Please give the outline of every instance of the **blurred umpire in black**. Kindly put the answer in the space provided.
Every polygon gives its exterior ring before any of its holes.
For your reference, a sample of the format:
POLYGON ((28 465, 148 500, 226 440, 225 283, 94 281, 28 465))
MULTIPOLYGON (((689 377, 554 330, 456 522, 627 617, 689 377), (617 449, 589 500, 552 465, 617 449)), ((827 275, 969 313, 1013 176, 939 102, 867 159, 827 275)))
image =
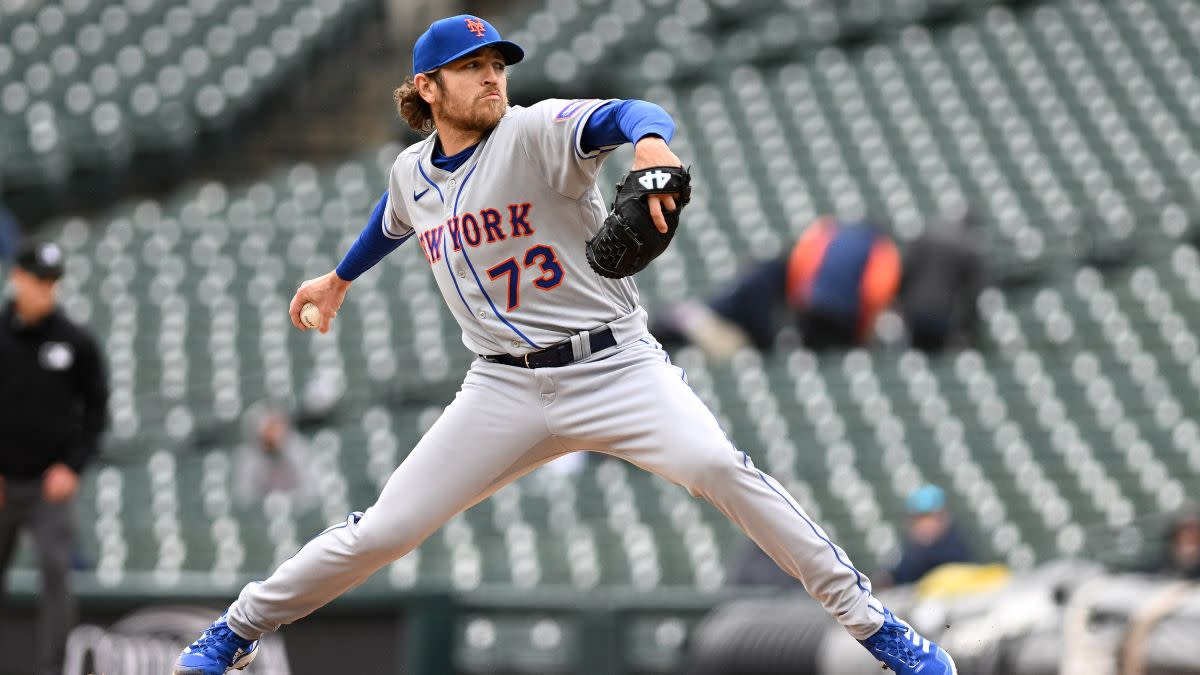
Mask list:
POLYGON ((65 637, 75 621, 77 613, 68 578, 74 547, 74 500, 83 467, 97 452, 100 435, 106 426, 108 389, 100 351, 90 335, 65 317, 56 304, 57 283, 64 270, 63 250, 54 243, 29 243, 19 250, 10 276, 11 298, 0 312, 0 602, 5 592, 5 575, 21 530, 28 530, 36 549, 42 584, 39 596, 36 654, 38 673, 61 673, 65 637))

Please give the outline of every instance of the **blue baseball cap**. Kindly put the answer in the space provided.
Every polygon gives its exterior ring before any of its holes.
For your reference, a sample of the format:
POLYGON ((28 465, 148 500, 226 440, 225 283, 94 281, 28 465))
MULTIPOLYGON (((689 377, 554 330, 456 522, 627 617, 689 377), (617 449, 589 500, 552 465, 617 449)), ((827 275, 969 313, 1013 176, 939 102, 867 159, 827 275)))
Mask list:
POLYGON ((501 39, 500 33, 487 21, 472 15, 457 15, 435 21, 415 42, 413 50, 414 74, 432 71, 452 61, 484 47, 490 46, 498 50, 510 65, 521 61, 525 55, 523 49, 515 43, 501 39))
POLYGON ((945 506, 945 495, 943 489, 931 484, 926 484, 914 491, 907 497, 906 504, 908 511, 912 514, 926 514, 942 510, 945 506))

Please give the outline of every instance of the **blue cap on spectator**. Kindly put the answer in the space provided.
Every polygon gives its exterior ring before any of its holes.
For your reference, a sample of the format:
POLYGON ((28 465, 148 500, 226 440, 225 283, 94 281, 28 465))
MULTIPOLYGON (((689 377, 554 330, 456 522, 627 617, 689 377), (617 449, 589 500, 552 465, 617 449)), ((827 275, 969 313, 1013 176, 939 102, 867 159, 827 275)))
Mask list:
POLYGON ((931 484, 926 484, 914 491, 907 497, 906 504, 908 511, 913 514, 926 514, 942 510, 945 506, 945 495, 943 489, 931 484))
POLYGON ((509 65, 522 61, 524 54, 522 48, 513 42, 503 40, 499 32, 487 21, 472 15, 457 15, 436 21, 418 38, 414 45, 413 54, 414 74, 432 71, 452 61, 488 45, 498 50, 509 65))

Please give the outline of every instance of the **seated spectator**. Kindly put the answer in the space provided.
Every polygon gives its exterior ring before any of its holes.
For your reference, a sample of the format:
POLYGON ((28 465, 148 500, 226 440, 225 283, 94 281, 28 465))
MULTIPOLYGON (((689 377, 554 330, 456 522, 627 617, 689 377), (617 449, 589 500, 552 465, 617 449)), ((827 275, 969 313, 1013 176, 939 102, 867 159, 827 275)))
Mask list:
POLYGON ((798 327, 805 345, 811 349, 849 348, 866 344, 873 333, 875 319, 893 300, 900 280, 900 257, 893 240, 869 222, 841 224, 831 217, 822 217, 808 227, 787 255, 752 265, 728 287, 719 291, 705 304, 690 302, 670 309, 654 321, 651 331, 668 347, 692 342, 719 359, 748 344, 765 351, 772 347, 779 328, 779 313, 785 313, 798 327))
POLYGON ((906 502, 909 518, 899 559, 889 572, 884 583, 902 585, 916 582, 934 569, 944 564, 974 562, 974 558, 967 540, 958 528, 946 506, 945 495, 941 488, 933 485, 924 485, 909 495, 906 502))
POLYGON ((875 226, 866 222, 841 225, 831 218, 822 218, 804 233, 789 256, 787 274, 787 297, 789 305, 800 314, 802 339, 809 348, 851 347, 867 343, 873 331, 875 319, 894 299, 901 274, 900 257, 893 241, 875 226))
POLYGON ((982 236, 969 211, 965 213, 925 232, 909 246, 905 256, 898 303, 913 347, 925 351, 939 351, 951 345, 969 345, 975 341, 978 321, 977 302, 986 278, 982 236))
POLYGON ((1193 504, 1179 511, 1173 518, 1168 528, 1166 550, 1158 570, 1161 574, 1187 579, 1200 580, 1200 507, 1193 504))
POLYGON ((256 415, 250 415, 252 434, 239 451, 234 469, 236 474, 235 499, 244 508, 261 501, 268 493, 281 492, 290 496, 294 512, 303 512, 315 505, 316 495, 315 477, 312 472, 308 449, 300 436, 294 432, 289 416, 280 409, 269 408, 256 415))

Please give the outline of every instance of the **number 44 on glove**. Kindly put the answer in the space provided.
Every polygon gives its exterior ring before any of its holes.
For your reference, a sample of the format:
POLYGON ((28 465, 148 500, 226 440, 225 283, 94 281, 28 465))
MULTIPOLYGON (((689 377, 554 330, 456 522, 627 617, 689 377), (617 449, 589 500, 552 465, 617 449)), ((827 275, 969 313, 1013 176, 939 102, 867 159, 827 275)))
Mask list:
POLYGON ((639 272, 666 249, 675 234, 683 207, 689 203, 691 192, 689 171, 682 167, 659 166, 644 168, 629 172, 617 186, 610 213, 595 236, 586 243, 586 256, 590 266, 599 275, 610 278, 623 278, 639 272), (662 212, 668 227, 666 233, 659 232, 651 217, 646 196, 654 194, 675 194, 676 209, 662 212))

